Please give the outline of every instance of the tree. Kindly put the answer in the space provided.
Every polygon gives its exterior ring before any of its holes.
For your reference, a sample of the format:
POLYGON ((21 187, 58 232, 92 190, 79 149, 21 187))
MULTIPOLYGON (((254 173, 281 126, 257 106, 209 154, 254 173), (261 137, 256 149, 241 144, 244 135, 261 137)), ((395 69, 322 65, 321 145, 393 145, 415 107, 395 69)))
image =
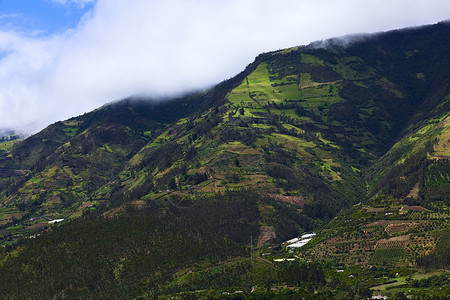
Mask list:
POLYGON ((172 177, 169 182, 168 187, 168 189, 175 190, 177 189, 177 184, 175 178, 176 177, 172 177))

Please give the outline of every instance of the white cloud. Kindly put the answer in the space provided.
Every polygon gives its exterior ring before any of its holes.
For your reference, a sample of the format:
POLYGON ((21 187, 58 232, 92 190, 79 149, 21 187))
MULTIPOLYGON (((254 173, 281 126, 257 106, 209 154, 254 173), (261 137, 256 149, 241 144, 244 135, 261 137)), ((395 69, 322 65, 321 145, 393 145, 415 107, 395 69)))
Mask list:
POLYGON ((62 5, 74 4, 80 6, 78 7, 83 7, 87 4, 95 2, 97 0, 48 0, 46 1, 56 3, 62 5))
MULTIPOLYGON (((170 95, 193 89, 206 87, 230 77, 239 72, 260 53, 311 42, 315 40, 359 32, 372 32, 441 21, 449 17, 450 6, 447 0, 393 0, 389 2, 372 0, 366 1, 355 0, 343 1, 324 0, 310 1, 288 0, 230 0, 226 1, 198 0, 98 0, 93 10, 85 15, 77 28, 59 35, 43 38, 27 38, 12 32, 0 32, 0 53, 7 53, 0 61, 0 128, 8 127, 25 128, 35 131, 50 123, 89 111, 107 102, 135 94, 170 95)), ((86 3, 90 0, 54 0, 52 1, 86 3)))

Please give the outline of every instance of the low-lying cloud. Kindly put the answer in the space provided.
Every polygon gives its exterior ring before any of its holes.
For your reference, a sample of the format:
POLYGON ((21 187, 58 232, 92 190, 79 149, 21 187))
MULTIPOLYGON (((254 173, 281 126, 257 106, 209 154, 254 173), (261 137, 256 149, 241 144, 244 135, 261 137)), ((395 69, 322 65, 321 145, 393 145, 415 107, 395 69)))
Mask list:
MULTIPOLYGON (((324 0, 311 2, 294 0, 271 1, 265 0, 234 0, 222 1, 200 0, 97 0, 93 9, 84 15, 78 26, 61 34, 45 37, 27 36, 11 31, 0 31, 0 128, 17 128, 32 133, 53 122, 81 114, 111 101, 138 94, 159 97, 178 94, 188 90, 205 88, 232 76, 241 71, 258 53, 309 43, 316 40, 353 33, 383 31, 402 27, 433 23, 449 18, 450 5, 447 0, 393 0, 387 4, 383 1, 362 1, 358 0, 340 1, 324 0)), ((87 4, 90 0, 52 0, 53 2, 87 4)))

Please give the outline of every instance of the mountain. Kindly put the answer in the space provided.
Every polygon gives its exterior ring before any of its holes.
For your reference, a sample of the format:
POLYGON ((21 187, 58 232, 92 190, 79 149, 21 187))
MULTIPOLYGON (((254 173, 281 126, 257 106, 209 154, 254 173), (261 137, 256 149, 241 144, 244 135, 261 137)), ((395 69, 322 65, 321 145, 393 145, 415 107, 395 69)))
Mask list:
POLYGON ((131 98, 106 105, 92 112, 51 125, 42 131, 18 143, 4 142, 0 144, 0 226, 1 244, 7 247, 0 257, 0 286, 7 297, 26 298, 32 290, 37 297, 152 297, 203 290, 211 296, 225 288, 244 286, 249 296, 252 285, 267 287, 277 284, 300 285, 301 289, 278 292, 296 295, 327 298, 331 295, 369 295, 368 287, 383 283, 388 273, 399 268, 407 275, 421 267, 448 269, 448 249, 444 242, 448 236, 449 201, 450 75, 450 23, 444 22, 435 25, 380 33, 356 40, 347 45, 339 39, 261 54, 241 73, 209 90, 165 100, 131 98), (280 243, 313 230, 318 234, 306 247, 296 250, 297 260, 318 261, 311 265, 300 263, 274 265, 273 258, 283 259, 292 256, 291 250, 280 243), (331 265, 360 265, 355 271, 366 280, 358 280, 357 291, 351 291, 354 277, 331 274, 331 265), (372 281, 367 265, 383 266, 387 271, 372 281), (248 261, 254 245, 257 249, 257 259, 248 261))
POLYGON ((372 175, 368 191, 368 199, 342 211, 322 232, 321 241, 317 240, 317 245, 309 250, 316 259, 320 257, 330 259, 330 256, 347 263, 351 262, 378 263, 409 266, 417 263, 424 266, 448 267, 448 249, 445 238, 450 232, 448 225, 449 214, 450 166, 448 159, 449 153, 447 148, 450 131, 449 122, 450 118, 448 112, 440 117, 425 120, 417 124, 372 166, 370 170, 372 175), (427 261, 430 254, 440 247, 445 247, 445 257, 436 257, 434 261, 427 261))

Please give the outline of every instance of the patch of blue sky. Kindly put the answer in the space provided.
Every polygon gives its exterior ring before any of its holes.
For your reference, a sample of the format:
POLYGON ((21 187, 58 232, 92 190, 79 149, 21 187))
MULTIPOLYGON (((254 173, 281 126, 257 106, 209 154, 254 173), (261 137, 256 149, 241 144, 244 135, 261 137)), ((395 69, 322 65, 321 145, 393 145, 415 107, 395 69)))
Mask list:
POLYGON ((60 33, 72 28, 75 28, 84 14, 94 7, 96 0, 82 5, 69 1, 63 4, 50 0, 0 0, 0 31, 13 31, 18 32, 24 35, 35 36, 47 36, 60 33))

